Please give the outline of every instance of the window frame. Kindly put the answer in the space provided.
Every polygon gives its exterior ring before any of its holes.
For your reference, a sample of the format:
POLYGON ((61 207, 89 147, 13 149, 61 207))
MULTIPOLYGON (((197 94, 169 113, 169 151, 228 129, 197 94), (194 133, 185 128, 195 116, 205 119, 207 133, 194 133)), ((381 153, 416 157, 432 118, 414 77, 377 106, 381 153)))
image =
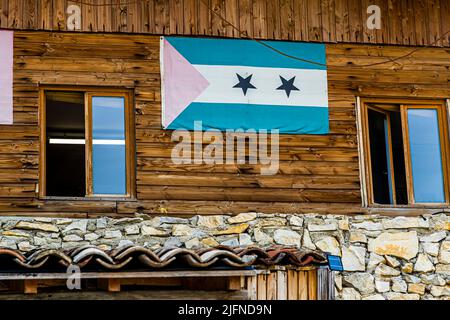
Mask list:
MULTIPOLYGON (((359 108, 358 122, 360 130, 359 139, 362 201, 362 206, 366 208, 409 208, 413 207, 432 208, 441 208, 448 207, 450 203, 450 184, 449 186, 450 168, 448 162, 450 158, 449 145, 449 112, 446 100, 440 99, 433 100, 425 99, 378 98, 372 98, 358 98, 357 105, 359 108), (404 152, 405 170, 408 204, 378 204, 374 202, 370 148, 370 142, 368 120, 368 110, 371 109, 386 114, 388 123, 389 123, 389 114, 381 108, 374 107, 369 104, 394 104, 399 106, 401 117, 403 145, 404 152), (409 128, 407 122, 407 109, 432 109, 437 110, 439 129, 439 135, 441 147, 441 156, 444 185, 445 202, 441 203, 421 203, 415 201, 414 196, 410 149, 409 142, 409 128)), ((393 197, 395 200, 395 182, 394 171, 391 172, 393 187, 393 197)), ((393 156, 391 141, 389 141, 389 150, 393 156)), ((388 162, 392 164, 393 160, 392 155, 388 162)), ((389 137, 391 129, 389 125, 388 131, 389 137)))
MULTIPOLYGON (((400 106, 400 111, 402 114, 402 127, 406 128, 402 130, 403 136, 403 140, 409 142, 404 144, 405 161, 406 159, 406 155, 411 155, 410 151, 409 136, 409 126, 407 118, 407 111, 411 109, 427 109, 436 110, 438 119, 441 156, 444 190, 445 200, 442 204, 449 205, 449 183, 448 178, 449 174, 448 169, 448 137, 448 126, 446 126, 447 121, 445 121, 442 107, 435 105, 416 105, 404 104, 400 106)), ((416 202, 414 196, 412 165, 412 161, 405 162, 405 169, 406 173, 408 200, 412 205, 417 204, 423 204, 425 203, 416 202)), ((426 203, 430 205, 438 205, 442 203, 426 203)))
POLYGON ((134 95, 133 90, 122 88, 110 87, 106 88, 100 87, 72 86, 40 86, 39 91, 40 99, 39 114, 40 142, 39 159, 39 175, 38 194, 40 199, 55 200, 99 200, 128 201, 136 199, 136 180, 135 147, 134 104, 134 95), (84 92, 85 122, 85 141, 86 193, 86 197, 72 197, 50 196, 46 194, 46 144, 47 140, 46 133, 46 91, 84 92), (125 101, 125 122, 126 182, 126 187, 127 193, 122 195, 101 195, 93 194, 92 175, 92 96, 111 97, 123 97, 125 101))

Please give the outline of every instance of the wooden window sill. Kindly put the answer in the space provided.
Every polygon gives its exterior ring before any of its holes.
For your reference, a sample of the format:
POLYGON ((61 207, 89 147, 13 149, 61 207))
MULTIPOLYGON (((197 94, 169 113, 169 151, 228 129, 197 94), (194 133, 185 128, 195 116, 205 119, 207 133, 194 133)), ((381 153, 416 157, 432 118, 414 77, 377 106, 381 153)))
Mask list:
POLYGON ((106 201, 125 202, 134 202, 138 200, 136 198, 128 197, 124 197, 120 196, 116 197, 65 197, 43 196, 45 197, 40 197, 39 200, 50 201, 87 201, 85 202, 94 201, 106 201))
POLYGON ((378 205, 376 206, 370 206, 362 208, 363 213, 368 214, 378 214, 388 216, 419 216, 429 214, 434 214, 443 213, 450 214, 450 205, 435 206, 420 205, 408 206, 400 206, 386 205, 382 206, 378 205))

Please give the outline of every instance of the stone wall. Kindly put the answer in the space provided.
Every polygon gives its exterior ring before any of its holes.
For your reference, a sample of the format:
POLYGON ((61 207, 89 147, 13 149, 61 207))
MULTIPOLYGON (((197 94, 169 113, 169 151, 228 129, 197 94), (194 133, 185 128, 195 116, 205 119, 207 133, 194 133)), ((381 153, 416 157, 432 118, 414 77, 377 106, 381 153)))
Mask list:
POLYGON ((192 248, 222 244, 232 246, 247 246, 256 245, 265 247, 276 244, 316 249, 342 256, 345 272, 336 276, 337 299, 450 299, 450 216, 443 214, 418 217, 400 217, 392 218, 375 215, 359 216, 322 216, 313 214, 301 215, 243 213, 237 216, 197 216, 187 219, 165 216, 156 217, 138 214, 133 218, 114 219, 106 218, 80 220, 74 219, 7 217, 0 217, 0 247, 14 248, 25 252, 38 248, 68 249, 85 244, 94 244, 105 250, 131 243, 142 245, 154 249, 164 246, 181 246, 192 248))

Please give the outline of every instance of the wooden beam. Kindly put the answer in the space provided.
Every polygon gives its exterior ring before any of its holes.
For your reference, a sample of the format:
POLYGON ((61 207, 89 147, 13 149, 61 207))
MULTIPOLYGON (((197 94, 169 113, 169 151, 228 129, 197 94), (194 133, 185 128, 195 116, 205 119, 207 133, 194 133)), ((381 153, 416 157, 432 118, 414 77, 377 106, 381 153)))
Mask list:
POLYGON ((287 279, 288 293, 288 297, 287 295, 288 300, 298 300, 298 275, 300 271, 292 270, 287 270, 287 279))
POLYGON ((299 271, 298 278, 298 299, 301 300, 308 300, 308 278, 307 276, 308 272, 306 271, 299 271))
POLYGON ((31 279, 29 280, 24 280, 23 285, 23 290, 25 294, 37 294, 38 282, 39 281, 35 279, 31 279))
POLYGON ((36 279, 24 279, 26 280, 14 281, 9 281, 8 288, 9 286, 9 290, 17 292, 21 292, 27 294, 36 294, 37 292, 38 284, 38 280, 36 279))
POLYGON ((267 286, 266 275, 259 275, 256 277, 257 281, 257 299, 260 300, 267 300, 267 286))
POLYGON ((121 286, 120 279, 114 278, 111 278, 107 279, 98 279, 97 282, 98 287, 109 292, 120 292, 121 290, 121 286))
POLYGON ((276 273, 273 272, 267 275, 267 280, 266 284, 267 290, 266 299, 269 300, 277 300, 277 282, 276 273))
POLYGON ((246 286, 248 294, 248 299, 251 300, 257 300, 257 282, 256 277, 247 277, 247 284, 246 286))
POLYGON ((228 280, 228 285, 227 283, 228 290, 234 291, 241 290, 241 277, 237 277, 238 276, 234 277, 229 277, 228 280))
POLYGON ((287 300, 287 286, 286 275, 287 271, 277 271, 277 300, 287 300))
MULTIPOLYGON (((133 272, 85 272, 80 274, 81 279, 111 279, 116 278, 120 279, 141 278, 175 278, 191 277, 195 278, 202 277, 225 277, 254 276, 261 274, 266 274, 270 272, 267 270, 202 270, 196 271, 190 270, 182 271, 167 271, 133 272)), ((0 280, 17 280, 40 279, 67 279, 68 274, 62 273, 0 273, 0 280)))
POLYGON ((50 295, 47 293, 39 293, 34 295, 14 294, 0 294, 0 299, 3 300, 85 300, 180 300, 184 299, 199 300, 247 300, 248 293, 245 291, 210 291, 188 290, 134 290, 130 291, 113 292, 101 291, 73 291, 55 292, 50 295))
POLYGON ((181 286, 182 284, 182 278, 128 278, 124 279, 121 279, 121 285, 142 286, 151 286, 166 287, 170 287, 181 286))
POLYGON ((308 300, 317 300, 317 270, 312 270, 307 272, 308 290, 308 300))

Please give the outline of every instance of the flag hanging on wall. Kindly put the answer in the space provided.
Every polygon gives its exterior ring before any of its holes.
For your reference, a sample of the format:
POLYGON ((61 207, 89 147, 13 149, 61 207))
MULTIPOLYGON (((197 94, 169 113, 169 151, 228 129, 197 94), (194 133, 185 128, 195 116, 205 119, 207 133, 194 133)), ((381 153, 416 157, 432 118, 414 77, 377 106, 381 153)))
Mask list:
POLYGON ((165 129, 179 129, 194 130, 194 121, 202 121, 203 129, 217 129, 221 131, 228 129, 265 129, 269 130, 278 129, 280 133, 293 134, 325 134, 329 132, 326 56, 324 44, 291 42, 265 41, 268 45, 284 53, 317 63, 302 61, 288 57, 255 41, 249 40, 172 37, 161 37, 162 124, 165 129))
POLYGON ((13 124, 13 31, 4 31, 0 30, 0 124, 13 124))

